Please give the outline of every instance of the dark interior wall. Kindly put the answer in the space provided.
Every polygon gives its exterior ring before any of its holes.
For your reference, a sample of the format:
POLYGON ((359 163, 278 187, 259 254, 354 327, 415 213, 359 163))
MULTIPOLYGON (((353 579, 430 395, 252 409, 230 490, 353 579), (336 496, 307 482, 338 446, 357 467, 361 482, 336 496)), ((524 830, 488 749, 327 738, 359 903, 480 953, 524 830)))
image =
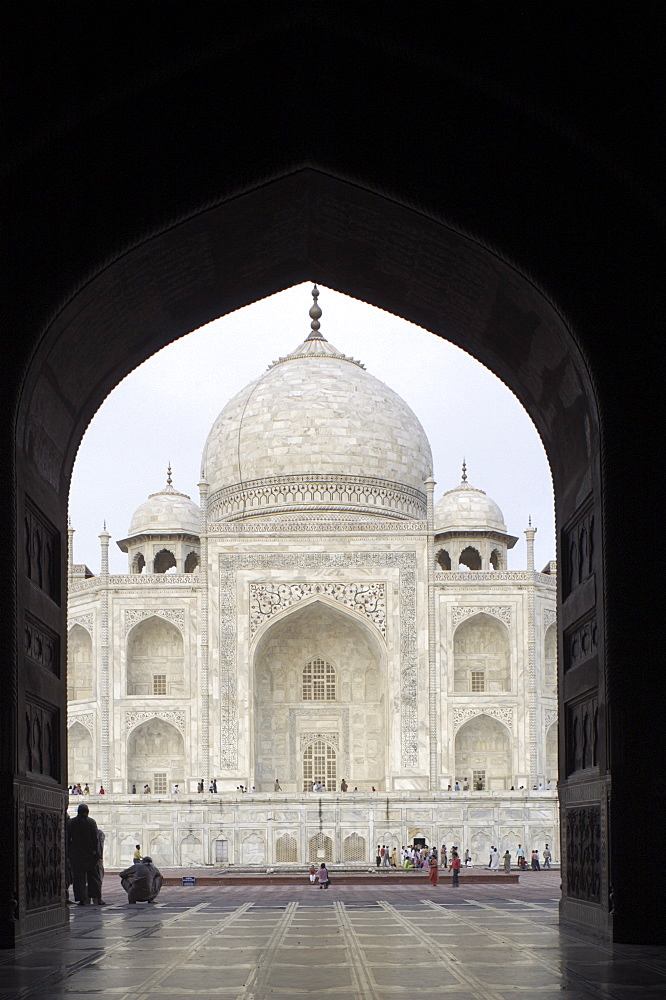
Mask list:
POLYGON ((26 856, 39 863, 39 829, 56 844, 61 760, 27 738, 49 724, 64 747, 64 678, 34 653, 34 629, 55 649, 64 621, 62 552, 69 470, 85 424, 116 381, 150 353, 206 320, 308 277, 391 310, 455 341, 489 365, 521 397, 547 444, 557 495, 561 580, 561 699, 565 721, 596 712, 600 735, 594 761, 577 760, 562 738, 563 808, 571 813, 572 848, 585 841, 599 878, 575 883, 566 916, 623 940, 656 938, 662 893, 657 878, 625 864, 624 849, 661 839, 656 818, 664 793, 661 729, 662 682, 648 630, 627 625, 645 619, 645 598, 658 579, 635 540, 654 512, 649 482, 660 410, 658 235, 654 193, 654 129, 644 127, 655 95, 650 27, 635 19, 570 27, 565 13, 490 28, 478 7, 462 27, 437 18, 429 6, 406 15, 391 7, 319 9, 295 4, 251 22, 225 8, 225 25, 205 25, 206 13, 174 4, 169 17, 142 28, 117 10, 102 20, 40 10, 39 19, 12 19, 7 57, 8 197, 5 211, 12 252, 6 264, 4 428, 9 428, 9 474, 1 481, 6 544, 2 724, 1 812, 13 820, 0 846, 18 896, 18 925, 4 897, 2 941, 63 919, 58 878, 37 889, 24 869, 26 856), (589 529, 595 513, 593 569, 584 576, 563 558, 589 529), (582 628, 597 627, 594 651, 582 662, 570 662, 565 651, 582 628), (26 533, 53 553, 48 566, 25 546, 26 533), (636 672, 652 697, 637 697, 636 672))

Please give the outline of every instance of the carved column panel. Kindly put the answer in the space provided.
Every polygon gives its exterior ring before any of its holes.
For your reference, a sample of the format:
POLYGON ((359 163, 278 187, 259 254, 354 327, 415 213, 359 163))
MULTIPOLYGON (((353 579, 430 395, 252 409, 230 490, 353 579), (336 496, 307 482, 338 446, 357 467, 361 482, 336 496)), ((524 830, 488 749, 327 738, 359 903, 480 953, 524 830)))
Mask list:
POLYGON ((0 947, 11 947, 27 934, 63 925, 67 919, 65 900, 64 832, 67 797, 61 786, 66 764, 66 678, 64 641, 66 584, 66 531, 64 510, 62 530, 56 526, 61 519, 56 496, 38 480, 31 491, 18 499, 16 592, 19 630, 15 640, 13 681, 4 689, 2 807, 6 815, 13 815, 13 830, 4 835, 2 894, 0 913, 0 947))
POLYGON ((612 936, 608 839, 610 781, 604 744, 605 694, 604 670, 601 647, 598 541, 597 517, 593 498, 589 495, 565 525, 560 536, 561 572, 560 583, 562 598, 560 617, 560 777, 563 897, 560 908, 563 922, 582 926, 608 937, 612 936))

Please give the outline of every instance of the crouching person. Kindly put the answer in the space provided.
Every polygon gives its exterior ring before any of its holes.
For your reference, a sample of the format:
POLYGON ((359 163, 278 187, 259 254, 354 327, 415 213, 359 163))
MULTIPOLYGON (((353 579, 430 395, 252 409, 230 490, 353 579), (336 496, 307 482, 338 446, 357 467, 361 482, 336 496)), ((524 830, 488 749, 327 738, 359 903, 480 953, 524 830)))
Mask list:
POLYGON ((153 863, 151 857, 145 857, 140 861, 135 863, 120 874, 121 883, 128 895, 128 903, 147 902, 153 904, 162 886, 163 876, 153 863))

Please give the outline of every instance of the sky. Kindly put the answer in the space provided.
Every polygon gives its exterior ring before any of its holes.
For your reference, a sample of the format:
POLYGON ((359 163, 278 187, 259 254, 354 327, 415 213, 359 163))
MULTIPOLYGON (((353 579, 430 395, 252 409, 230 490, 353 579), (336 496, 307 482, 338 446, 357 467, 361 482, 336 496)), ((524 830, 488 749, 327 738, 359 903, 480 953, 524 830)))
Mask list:
MULTIPOLYGON (((163 488, 170 462, 174 487, 197 502, 202 450, 211 425, 230 398, 265 371, 271 362, 293 350, 310 332, 311 283, 303 283, 259 301, 207 325, 164 348, 127 376, 109 395, 89 425, 77 455, 70 493, 70 517, 74 530, 74 560, 100 572, 100 535, 105 521, 112 538, 109 556, 111 573, 128 573, 127 557, 114 542, 126 537, 133 511, 150 495, 163 488)), ((550 472, 543 445, 526 411, 507 387, 485 367, 457 347, 398 317, 320 285, 321 334, 341 351, 362 361, 370 373, 387 384, 410 405, 426 431, 434 457, 435 500, 460 483, 462 460, 466 459, 468 482, 487 493, 501 508, 509 533, 520 538, 508 557, 508 569, 524 569, 526 556, 524 532, 530 515, 536 528, 535 563, 538 570, 555 557, 554 504, 550 472)))

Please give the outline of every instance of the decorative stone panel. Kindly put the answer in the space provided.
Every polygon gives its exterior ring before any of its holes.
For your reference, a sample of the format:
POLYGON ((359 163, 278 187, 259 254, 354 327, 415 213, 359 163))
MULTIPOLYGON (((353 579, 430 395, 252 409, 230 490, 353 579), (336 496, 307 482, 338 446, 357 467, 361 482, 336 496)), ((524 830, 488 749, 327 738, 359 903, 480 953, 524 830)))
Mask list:
POLYGON ((23 529, 23 537, 26 575, 30 581, 56 603, 60 604, 60 535, 55 527, 30 500, 26 499, 23 529))
POLYGON ((59 677, 60 673, 60 637, 41 622, 26 614, 24 622, 24 653, 27 658, 39 666, 44 668, 59 677))
POLYGON ((184 710, 176 710, 170 711, 126 711, 124 721, 124 730, 126 736, 139 725, 154 718, 161 719, 174 725, 184 736, 185 732, 186 714, 184 710))
POLYGON ((578 623, 565 631, 563 639, 564 651, 563 649, 564 668, 565 672, 594 656, 597 652, 598 644, 598 631, 596 614, 592 613, 582 622, 578 623))
POLYGON ((566 775, 597 766, 598 762, 599 739, 598 696, 596 692, 589 692, 575 702, 566 705, 566 775))
POLYGON ((601 807, 597 805, 566 808, 564 816, 566 851, 567 896, 599 904, 601 901, 601 807))
POLYGON ((581 508, 572 522, 563 529, 562 536, 563 570, 563 593, 564 599, 595 573, 597 559, 593 502, 591 497, 581 508))
POLYGON ((309 597, 321 595, 327 597, 364 616, 375 625, 384 637, 386 636, 386 589, 384 583, 324 582, 314 583, 294 583, 250 584, 250 627, 252 636, 267 621, 276 614, 309 597))
POLYGON ((33 774, 38 774, 59 780, 60 776, 60 754, 59 709, 52 705, 27 699, 25 707, 25 770, 33 774))
POLYGON ((125 635, 139 622, 154 616, 162 618, 172 623, 182 632, 185 630, 184 609, 132 609, 125 611, 125 635))
POLYGON ((454 708, 453 719, 454 732, 462 725, 470 719, 480 715, 486 715, 499 721, 506 725, 509 729, 513 730, 513 708, 488 707, 490 708, 454 708))
POLYGON ((557 615, 556 610, 547 608, 543 610, 543 624, 544 632, 551 625, 556 621, 557 615))
POLYGON ((483 613, 500 619, 507 625, 511 626, 512 618, 512 610, 511 606, 505 605, 500 606, 454 606, 452 609, 452 624, 455 626, 465 619, 476 614, 483 613))
POLYGON ((556 721, 558 717, 558 710, 546 709, 544 712, 544 730, 546 731, 551 727, 552 723, 556 721))

